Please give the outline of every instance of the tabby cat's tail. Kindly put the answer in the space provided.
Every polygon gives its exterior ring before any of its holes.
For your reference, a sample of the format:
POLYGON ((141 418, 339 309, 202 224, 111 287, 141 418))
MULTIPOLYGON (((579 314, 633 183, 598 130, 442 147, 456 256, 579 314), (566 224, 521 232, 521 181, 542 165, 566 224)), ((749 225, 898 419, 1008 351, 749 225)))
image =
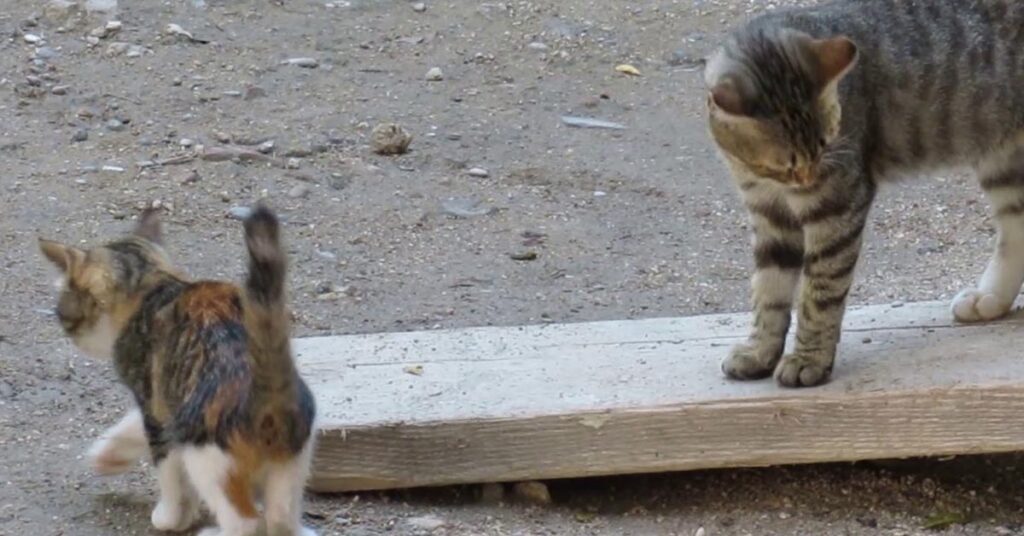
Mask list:
POLYGON ((245 287, 245 321, 249 339, 249 348, 254 364, 254 378, 258 392, 270 402, 282 396, 290 400, 295 394, 297 374, 290 347, 290 322, 285 293, 285 283, 287 268, 287 260, 280 241, 278 219, 272 211, 262 204, 258 204, 244 222, 245 236, 249 257, 249 271, 245 287))

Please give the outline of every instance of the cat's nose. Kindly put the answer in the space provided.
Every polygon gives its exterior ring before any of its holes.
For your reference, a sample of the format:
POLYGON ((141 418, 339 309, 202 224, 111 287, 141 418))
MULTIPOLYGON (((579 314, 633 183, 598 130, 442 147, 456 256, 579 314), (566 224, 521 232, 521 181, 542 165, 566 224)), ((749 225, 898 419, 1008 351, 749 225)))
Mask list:
POLYGON ((801 185, 806 186, 811 184, 816 179, 816 171, 814 167, 810 166, 804 166, 796 169, 795 171, 797 182, 801 185))

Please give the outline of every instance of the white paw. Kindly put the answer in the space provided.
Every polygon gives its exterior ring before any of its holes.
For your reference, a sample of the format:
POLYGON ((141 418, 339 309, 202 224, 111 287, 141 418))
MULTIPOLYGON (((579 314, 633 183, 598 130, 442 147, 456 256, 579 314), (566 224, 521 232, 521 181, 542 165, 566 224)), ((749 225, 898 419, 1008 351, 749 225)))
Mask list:
POLYGON ((200 530, 195 536, 222 536, 223 532, 219 528, 215 527, 207 527, 200 530))
POLYGON ((192 526, 198 517, 198 511, 194 504, 185 504, 185 505, 168 500, 161 500, 156 506, 152 512, 151 519, 154 528, 161 531, 182 531, 186 530, 192 526))
POLYGON ((178 530, 182 522, 182 514, 180 504, 176 504, 168 500, 161 500, 152 511, 151 520, 153 527, 162 531, 171 531, 178 530))
POLYGON ((299 530, 299 536, 318 536, 316 531, 308 527, 302 526, 299 530))
POLYGON ((964 289, 953 299, 951 310, 956 320, 962 322, 974 322, 994 320, 1007 314, 1012 306, 1012 301, 1008 303, 992 293, 987 293, 977 289, 964 289))
POLYGON ((93 443, 87 453, 87 457, 94 472, 99 475, 106 476, 121 474, 131 470, 134 466, 145 453, 145 448, 128 441, 118 438, 111 439, 103 438, 93 443))

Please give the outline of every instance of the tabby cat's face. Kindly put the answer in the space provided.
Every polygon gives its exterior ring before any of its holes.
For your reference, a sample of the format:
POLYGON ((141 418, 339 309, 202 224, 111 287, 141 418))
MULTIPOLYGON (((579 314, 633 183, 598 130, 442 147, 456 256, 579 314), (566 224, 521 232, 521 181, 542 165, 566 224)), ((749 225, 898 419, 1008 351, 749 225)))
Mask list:
POLYGON ((760 34, 731 42, 709 60, 705 76, 709 88, 708 103, 710 132, 720 150, 734 169, 746 175, 770 180, 794 187, 806 187, 814 184, 819 175, 818 171, 828 147, 839 134, 841 112, 836 84, 854 64, 858 50, 845 36, 820 41, 795 32, 783 32, 770 35, 760 34))
POLYGON ((91 249, 82 249, 53 241, 40 239, 39 243, 41 251, 62 273, 58 283, 60 293, 55 313, 65 333, 83 352, 92 357, 106 359, 112 357, 114 344, 122 328, 137 308, 141 299, 140 290, 147 274, 155 270, 171 271, 170 263, 159 244, 159 222, 155 212, 150 211, 144 214, 132 236, 91 249))

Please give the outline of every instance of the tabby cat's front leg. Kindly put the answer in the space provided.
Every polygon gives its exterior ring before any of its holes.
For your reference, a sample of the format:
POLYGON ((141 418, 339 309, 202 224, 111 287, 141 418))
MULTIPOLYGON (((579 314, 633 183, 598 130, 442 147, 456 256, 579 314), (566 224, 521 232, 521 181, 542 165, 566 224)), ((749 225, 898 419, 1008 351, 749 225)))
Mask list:
POLYGON ((752 280, 752 303, 754 311, 754 322, 751 334, 747 342, 736 346, 722 365, 723 372, 731 378, 742 380, 762 379, 771 375, 783 353, 786 336, 791 322, 791 313, 794 295, 803 261, 804 239, 799 225, 789 210, 780 204, 760 204, 755 200, 748 200, 747 205, 751 215, 754 228, 754 248, 756 267, 752 280))
POLYGON ((789 387, 807 387, 826 382, 831 373, 840 336, 847 296, 851 287, 855 268, 861 249, 863 232, 874 189, 866 184, 861 191, 848 193, 847 199, 819 200, 800 218, 804 221, 805 252, 802 283, 800 290, 795 350, 783 358, 775 371, 775 377, 781 385, 789 387))

